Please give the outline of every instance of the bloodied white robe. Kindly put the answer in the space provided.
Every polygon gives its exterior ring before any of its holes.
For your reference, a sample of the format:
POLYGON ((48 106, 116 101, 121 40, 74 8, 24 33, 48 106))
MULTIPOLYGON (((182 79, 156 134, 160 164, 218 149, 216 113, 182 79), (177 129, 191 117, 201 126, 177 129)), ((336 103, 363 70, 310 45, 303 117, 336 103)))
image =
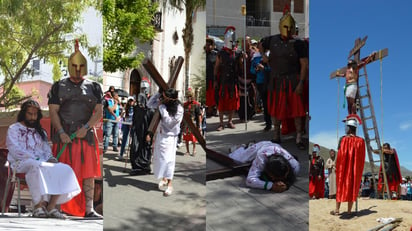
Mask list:
MULTIPOLYGON (((284 149, 279 145, 275 143, 268 141, 261 141, 250 146, 246 149, 243 147, 241 147, 229 154, 229 157, 240 162, 244 163, 248 162, 253 161, 248 174, 246 181, 246 186, 253 188, 264 189, 266 182, 261 180, 260 177, 268 160, 268 157, 272 155, 280 155, 284 157, 289 163, 295 175, 297 175, 299 171, 300 167, 299 163, 288 151, 284 149)), ((273 183, 269 181, 266 186, 266 190, 271 190, 273 183)))
POLYGON ((12 169, 16 170, 17 173, 25 173, 25 178, 29 188, 32 198, 34 204, 38 204, 42 200, 49 201, 50 195, 60 195, 57 201, 57 204, 62 204, 68 201, 81 192, 80 188, 75 175, 70 166, 62 163, 50 163, 46 161, 53 156, 52 154, 50 146, 47 141, 43 140, 36 130, 33 128, 29 128, 18 122, 13 124, 9 127, 6 140, 6 144, 9 151, 8 154, 8 160, 12 169))
POLYGON ((184 109, 180 104, 175 116, 170 116, 166 109, 166 106, 162 104, 159 105, 159 100, 160 94, 156 94, 150 98, 147 104, 147 107, 152 108, 158 108, 161 118, 159 126, 157 130, 153 153, 153 171, 154 175, 157 179, 164 178, 169 179, 173 179, 175 166, 177 138, 180 131, 180 125, 183 118, 184 109))

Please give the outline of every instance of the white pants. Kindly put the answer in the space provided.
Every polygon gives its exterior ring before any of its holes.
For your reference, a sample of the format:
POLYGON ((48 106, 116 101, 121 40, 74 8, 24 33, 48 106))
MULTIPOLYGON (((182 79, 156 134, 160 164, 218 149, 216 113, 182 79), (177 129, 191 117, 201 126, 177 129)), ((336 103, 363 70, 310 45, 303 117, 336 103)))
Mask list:
POLYGON ((49 201, 51 195, 60 195, 57 201, 57 204, 63 204, 70 200, 81 192, 81 190, 76 177, 72 169, 69 165, 61 163, 49 163, 30 159, 22 162, 16 170, 19 173, 25 173, 25 176, 32 198, 34 204, 38 204, 42 200, 49 201))

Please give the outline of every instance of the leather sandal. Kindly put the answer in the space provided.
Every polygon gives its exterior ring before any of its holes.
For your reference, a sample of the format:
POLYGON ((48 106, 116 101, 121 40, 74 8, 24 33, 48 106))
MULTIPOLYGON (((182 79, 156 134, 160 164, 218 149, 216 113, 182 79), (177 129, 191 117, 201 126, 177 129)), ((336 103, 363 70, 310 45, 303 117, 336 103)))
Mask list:
POLYGON ((66 218, 68 217, 63 214, 57 209, 53 209, 50 211, 48 211, 48 217, 51 218, 64 219, 68 219, 66 218))
POLYGON ((159 190, 164 191, 164 187, 168 185, 167 184, 168 182, 163 180, 163 178, 158 184, 158 186, 159 190))
POLYGON ((227 125, 228 128, 235 129, 236 128, 232 122, 229 122, 227 125))
POLYGON ((215 130, 220 131, 224 130, 224 125, 222 124, 221 123, 217 129, 215 130))
POLYGON ((173 191, 173 187, 172 186, 168 186, 166 190, 163 194, 165 196, 170 196, 171 195, 173 191))
POLYGON ((86 218, 90 218, 103 219, 103 216, 99 214, 95 211, 90 211, 92 212, 86 213, 84 217, 86 218))
POLYGON ((35 209, 34 210, 32 216, 38 218, 47 218, 48 216, 46 208, 42 206, 43 207, 39 207, 35 209))
POLYGON ((330 211, 330 214, 336 216, 340 215, 339 214, 339 211, 337 210, 334 210, 330 211))

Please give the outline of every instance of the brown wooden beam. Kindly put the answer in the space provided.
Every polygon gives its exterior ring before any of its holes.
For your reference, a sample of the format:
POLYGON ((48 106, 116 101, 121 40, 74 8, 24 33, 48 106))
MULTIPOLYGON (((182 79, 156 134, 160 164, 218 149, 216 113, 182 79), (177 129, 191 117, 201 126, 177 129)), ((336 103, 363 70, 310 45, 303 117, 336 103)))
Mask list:
MULTIPOLYGON (((388 56, 388 48, 383 48, 385 49, 380 50, 377 52, 375 52, 370 55, 366 57, 362 58, 361 63, 358 64, 358 68, 373 62, 377 60, 379 60, 387 56, 388 56), (366 61, 367 60, 369 61, 366 61)), ((338 77, 338 74, 347 72, 346 71, 347 67, 346 66, 330 73, 330 79, 332 79, 338 77)))
POLYGON ((355 44, 354 46, 349 53, 348 59, 360 51, 361 48, 365 45, 367 38, 367 36, 366 36, 361 40, 359 37, 356 41, 355 39, 355 44))

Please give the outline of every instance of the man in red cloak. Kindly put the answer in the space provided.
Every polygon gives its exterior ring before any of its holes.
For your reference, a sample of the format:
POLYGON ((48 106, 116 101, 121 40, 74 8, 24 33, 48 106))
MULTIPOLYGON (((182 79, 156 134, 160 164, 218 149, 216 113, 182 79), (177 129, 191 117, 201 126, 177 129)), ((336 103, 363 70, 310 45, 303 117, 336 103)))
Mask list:
POLYGON ((313 148, 312 155, 310 162, 309 183, 309 195, 310 199, 314 198, 316 199, 323 198, 324 196, 325 185, 324 168, 324 162, 323 158, 319 155, 320 151, 320 146, 316 143, 313 148))
POLYGON ((336 209, 329 212, 333 215, 339 215, 340 206, 342 202, 348 202, 347 214, 342 215, 342 218, 351 218, 353 215, 352 211, 353 202, 357 199, 363 172, 365 157, 365 142, 363 138, 356 136, 356 129, 361 123, 360 117, 354 114, 351 114, 347 116, 345 124, 346 124, 345 130, 346 134, 345 136, 341 137, 338 147, 338 153, 336 161, 336 185, 337 189, 336 196, 336 209))
MULTIPOLYGON (((382 147, 383 148, 384 160, 386 176, 387 177, 389 190, 391 194, 392 199, 396 199, 399 195, 399 185, 401 184, 402 180, 402 176, 400 171, 400 167, 397 153, 395 149, 391 147, 389 143, 385 143, 382 147)), ((387 191, 385 190, 387 189, 384 190, 383 178, 382 165, 380 167, 378 185, 377 184, 378 192, 382 194, 387 191)))

